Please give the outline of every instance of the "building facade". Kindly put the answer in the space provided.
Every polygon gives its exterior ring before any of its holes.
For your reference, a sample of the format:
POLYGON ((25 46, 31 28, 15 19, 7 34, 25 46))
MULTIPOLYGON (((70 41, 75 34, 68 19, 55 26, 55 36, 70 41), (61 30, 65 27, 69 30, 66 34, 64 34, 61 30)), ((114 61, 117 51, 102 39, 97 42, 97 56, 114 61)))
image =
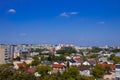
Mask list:
POLYGON ((10 55, 9 50, 10 50, 8 45, 0 45, 0 64, 5 64, 9 62, 10 55))
POLYGON ((116 64, 115 67, 115 74, 116 80, 120 80, 120 64, 116 64))

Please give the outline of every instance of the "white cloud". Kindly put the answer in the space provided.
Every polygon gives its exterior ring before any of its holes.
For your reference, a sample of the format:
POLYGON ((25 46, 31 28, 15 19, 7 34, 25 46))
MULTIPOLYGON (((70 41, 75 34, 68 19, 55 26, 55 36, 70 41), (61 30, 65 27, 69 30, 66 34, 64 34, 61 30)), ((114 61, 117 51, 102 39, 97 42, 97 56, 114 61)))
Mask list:
POLYGON ((8 12, 11 13, 16 13, 16 10, 14 9, 9 9, 8 12))
POLYGON ((105 24, 105 22, 103 21, 101 21, 97 23, 101 24, 105 24))
POLYGON ((68 13, 64 12, 60 14, 60 16, 65 17, 69 17, 68 13))
POLYGON ((20 36, 27 36, 27 33, 20 33, 20 36))
POLYGON ((79 13, 77 12, 71 12, 68 14, 73 15, 77 15, 79 13))
POLYGON ((76 15, 80 12, 64 12, 60 14, 60 16, 65 17, 69 17, 73 15, 76 15))

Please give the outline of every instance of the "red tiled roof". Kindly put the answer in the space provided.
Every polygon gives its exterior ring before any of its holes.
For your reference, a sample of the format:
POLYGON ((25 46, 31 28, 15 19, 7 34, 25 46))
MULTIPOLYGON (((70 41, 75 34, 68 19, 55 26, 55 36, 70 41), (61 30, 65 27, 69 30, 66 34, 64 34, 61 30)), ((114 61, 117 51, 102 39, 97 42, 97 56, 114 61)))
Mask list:
POLYGON ((101 66, 105 68, 108 64, 107 63, 104 63, 100 64, 101 66))
POLYGON ((64 66, 65 65, 57 64, 53 64, 53 68, 63 68, 64 66))
POLYGON ((79 69, 81 71, 88 70, 90 69, 86 66, 80 66, 79 69))
POLYGON ((112 71, 113 70, 115 69, 115 65, 113 64, 108 64, 104 62, 105 63, 100 64, 101 66, 105 68, 105 67, 109 65, 112 71))
POLYGON ((81 62, 81 59, 79 58, 74 58, 75 61, 80 62, 81 62))

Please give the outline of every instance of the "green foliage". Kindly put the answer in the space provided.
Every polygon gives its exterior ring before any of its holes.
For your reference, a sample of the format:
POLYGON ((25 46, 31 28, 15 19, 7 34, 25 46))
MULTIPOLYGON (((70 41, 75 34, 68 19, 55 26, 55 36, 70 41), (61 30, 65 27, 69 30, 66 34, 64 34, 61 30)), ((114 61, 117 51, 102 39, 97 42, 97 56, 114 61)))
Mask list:
POLYGON ((115 54, 111 54, 109 58, 107 59, 112 60, 113 60, 113 59, 115 56, 115 54))
POLYGON ((47 66, 37 66, 36 68, 36 72, 37 72, 43 76, 39 77, 35 77, 33 73, 27 73, 19 71, 12 71, 8 68, 3 65, 1 65, 0 68, 0 73, 1 71, 0 76, 0 80, 94 80, 94 78, 92 77, 85 76, 79 75, 79 71, 77 67, 71 67, 67 70, 63 72, 63 74, 58 75, 58 73, 54 74, 48 74, 48 71, 51 71, 51 67, 47 66))
POLYGON ((40 62, 39 57, 35 56, 34 55, 33 60, 31 64, 32 66, 36 66, 39 65, 40 62))
POLYGON ((105 72, 108 74, 110 74, 111 69, 110 66, 111 65, 107 65, 105 68, 105 72))
POLYGON ((114 56, 113 58, 114 64, 120 63, 120 57, 118 56, 114 56))
POLYGON ((13 60, 20 61, 22 59, 18 56, 13 60))
POLYGON ((50 54, 49 57, 47 59, 48 61, 52 61, 52 56, 50 54))
POLYGON ((26 61, 27 58, 27 54, 23 54, 23 57, 26 61))
POLYGON ((0 80, 35 80, 35 78, 34 74, 28 74, 21 71, 16 71, 10 68, 10 67, 8 66, 12 64, 3 64, 5 65, 0 65, 0 80))
POLYGON ((54 61, 66 61, 66 59, 64 55, 60 55, 59 57, 54 57, 54 61))
POLYGON ((23 73, 15 72, 13 75, 11 80, 35 80, 35 76, 32 74, 23 73))
POLYGON ((0 80, 10 80, 12 77, 13 73, 14 72, 7 68, 2 68, 2 70, 0 72, 0 80))
POLYGON ((52 70, 50 66, 37 66, 35 71, 42 75, 43 76, 45 76, 47 74, 49 73, 47 72, 52 70))
POLYGON ((78 77, 79 75, 79 71, 77 67, 70 67, 69 69, 63 72, 62 77, 64 80, 66 79, 67 80, 71 79, 75 79, 77 75, 78 77))
POLYGON ((64 48, 60 50, 57 51, 58 54, 63 54, 67 53, 72 54, 70 53, 74 53, 78 52, 74 49, 76 48, 68 47, 66 48, 68 49, 64 49, 64 48))
POLYGON ((56 74, 51 74, 53 75, 44 75, 44 76, 39 79, 41 80, 60 80, 58 79, 56 74))
POLYGON ((89 50, 89 52, 96 53, 100 52, 102 49, 97 47, 92 48, 94 49, 89 50))
POLYGON ((38 49, 40 48, 35 49, 31 48, 30 51, 31 52, 37 52, 41 53, 43 51, 49 51, 49 50, 45 48, 43 49, 38 49))
POLYGON ((95 78, 102 78, 104 74, 104 69, 101 65, 97 65, 92 69, 92 73, 95 78))
POLYGON ((92 58, 97 58, 98 56, 98 54, 93 54, 89 57, 92 58))
POLYGON ((120 52, 120 49, 115 49, 111 51, 115 53, 120 52))
POLYGON ((2 64, 1 63, 0 68, 2 67, 5 68, 11 66, 13 66, 13 63, 8 63, 6 64, 2 64))
POLYGON ((92 76, 89 76, 79 75, 76 80, 94 80, 96 79, 92 76))

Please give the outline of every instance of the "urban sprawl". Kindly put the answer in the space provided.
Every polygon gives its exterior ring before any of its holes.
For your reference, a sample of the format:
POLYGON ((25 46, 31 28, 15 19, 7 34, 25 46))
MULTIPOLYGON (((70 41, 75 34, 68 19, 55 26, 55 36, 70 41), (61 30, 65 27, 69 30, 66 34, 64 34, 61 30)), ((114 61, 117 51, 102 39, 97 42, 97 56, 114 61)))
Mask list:
POLYGON ((0 44, 0 80, 120 80, 120 46, 77 46, 70 44, 60 44, 56 45, 48 44, 22 44, 12 45, 0 44))

